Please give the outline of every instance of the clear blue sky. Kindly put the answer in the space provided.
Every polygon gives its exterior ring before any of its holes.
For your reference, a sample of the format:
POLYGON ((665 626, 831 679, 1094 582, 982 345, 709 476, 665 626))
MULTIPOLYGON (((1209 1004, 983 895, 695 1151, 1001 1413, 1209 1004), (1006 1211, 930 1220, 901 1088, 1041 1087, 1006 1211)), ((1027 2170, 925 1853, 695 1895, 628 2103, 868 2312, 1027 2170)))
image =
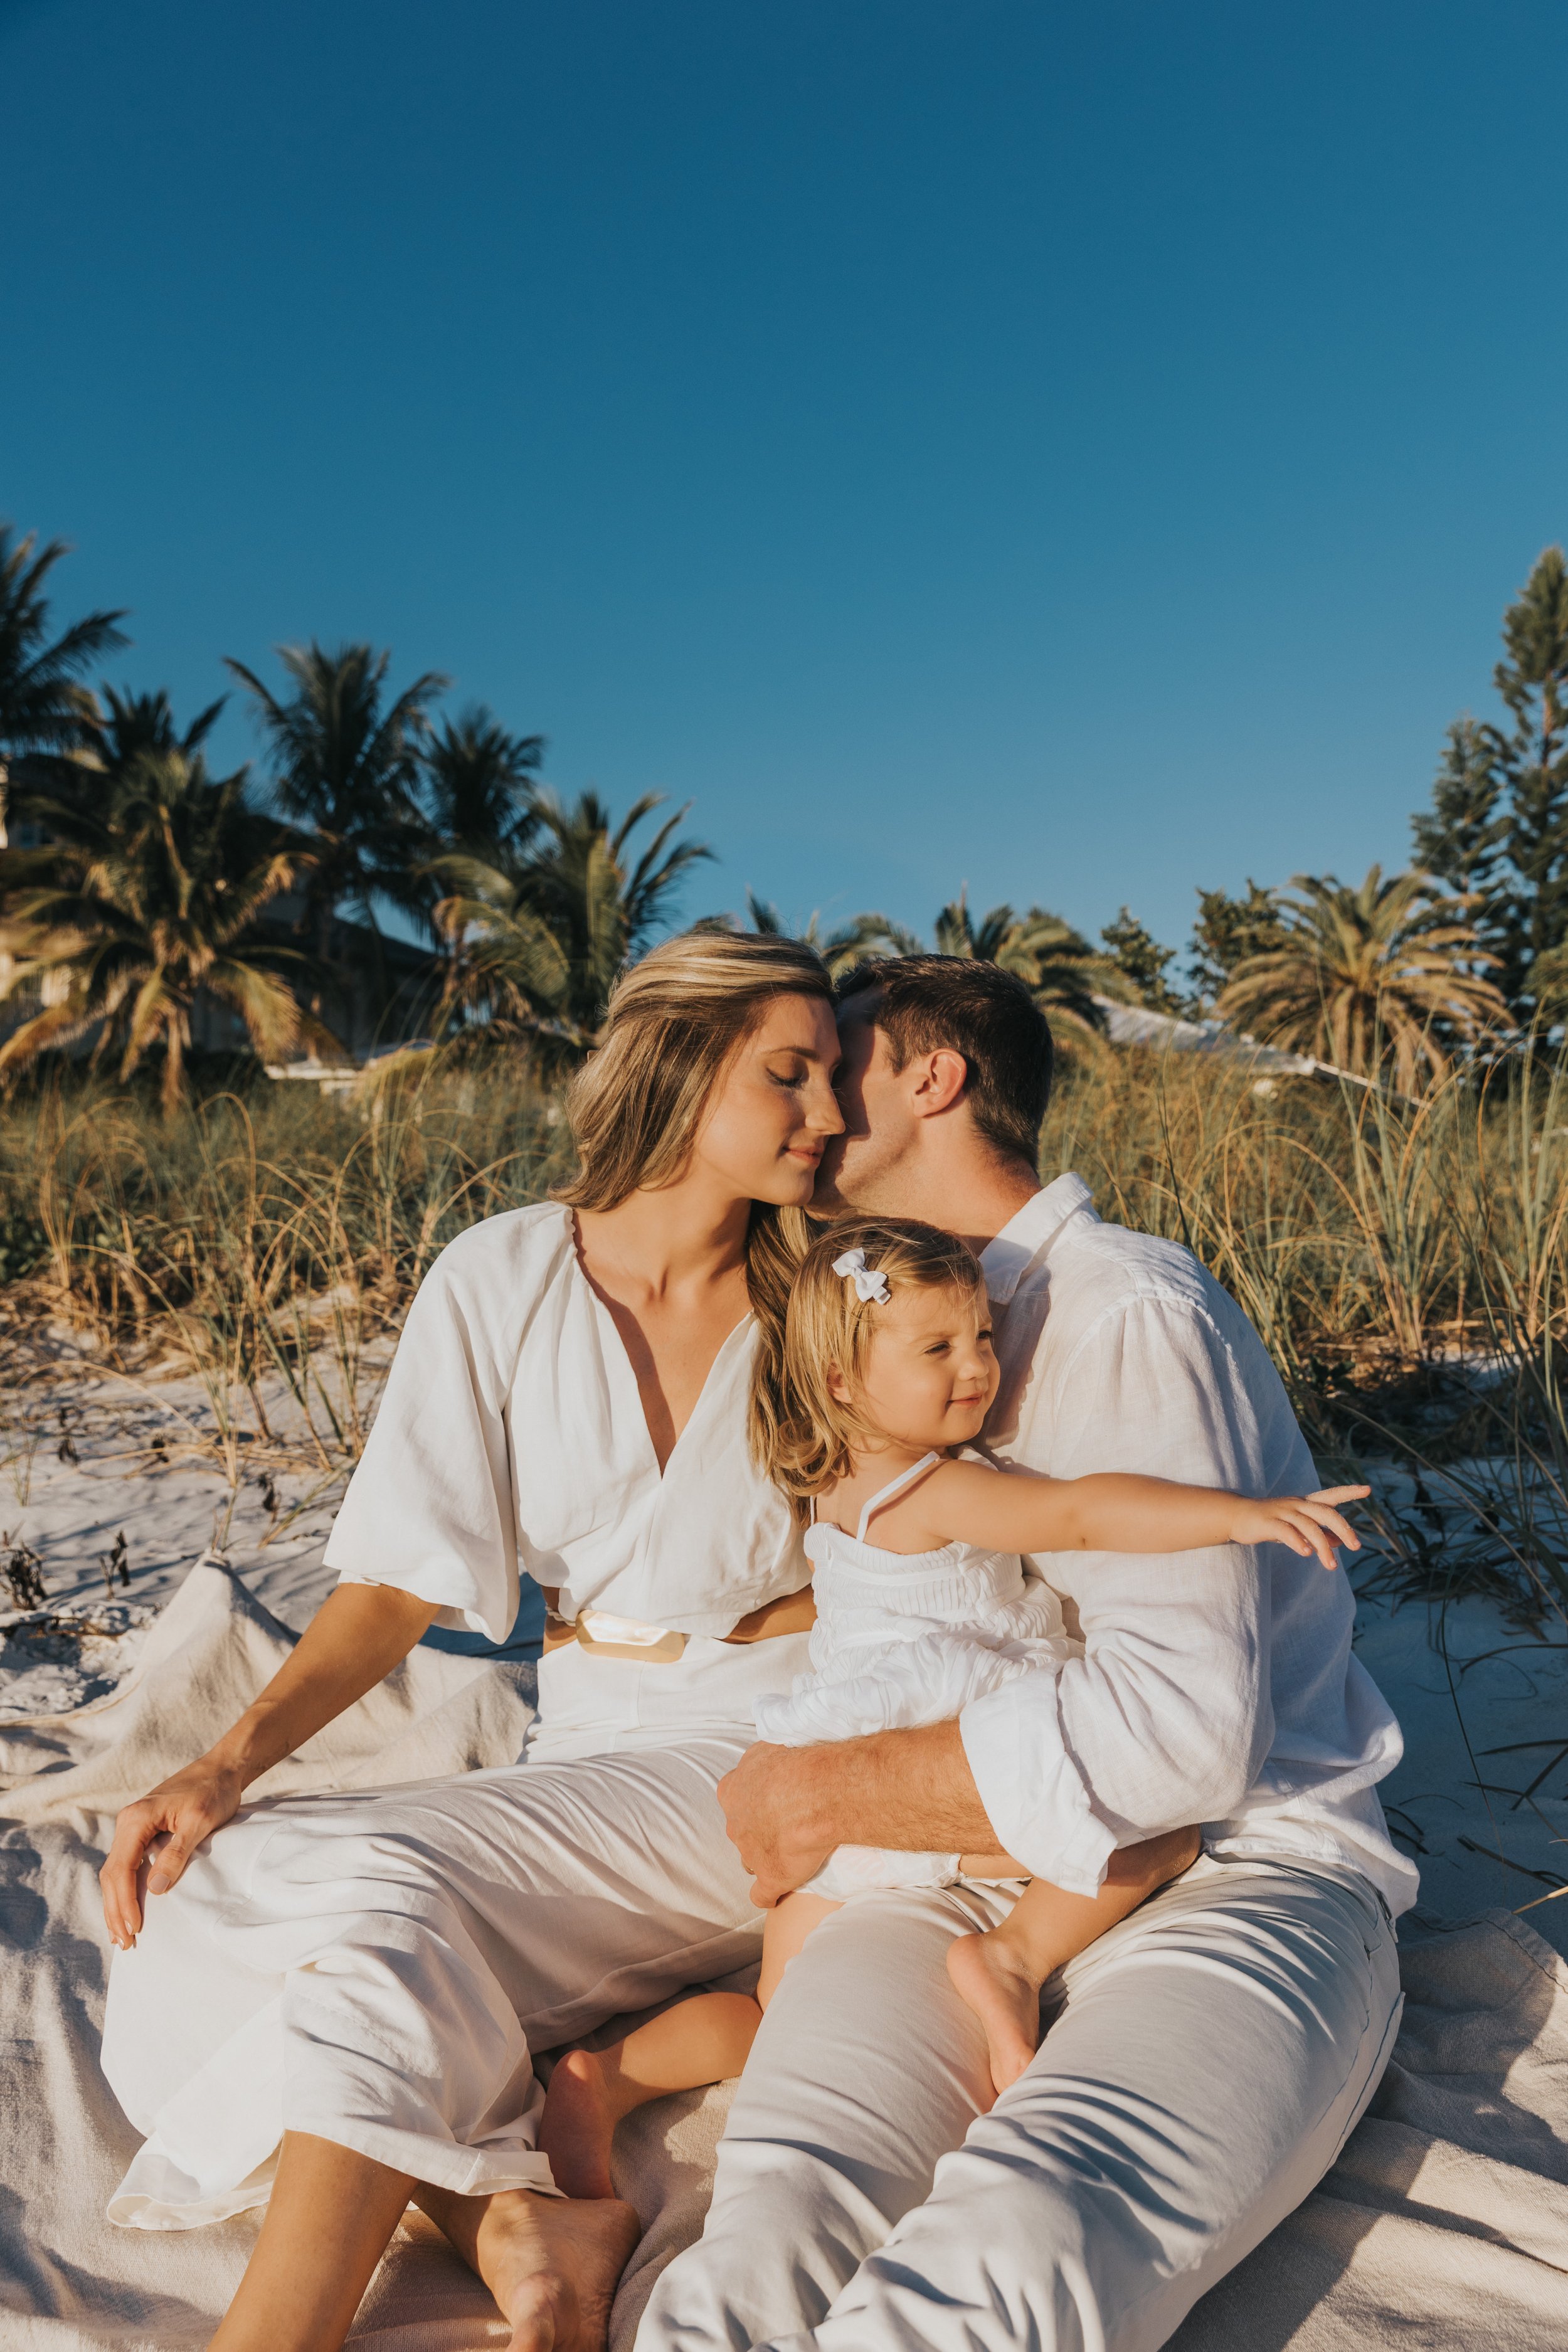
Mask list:
POLYGON ((264 667, 276 641, 367 636, 548 739, 558 786, 696 798, 692 824, 722 856, 687 899, 691 913, 759 889, 793 915, 878 906, 921 925, 964 881, 976 905, 1039 899, 1094 930, 1125 901, 1168 942, 1185 939, 1196 887, 1402 861, 1448 719, 1487 706, 1500 608, 1565 518, 1563 129, 1568 20, 1560 0, 1318 0, 1300 9, 1242 0, 553 0, 0 1, 0 513, 74 541, 60 604, 128 604, 136 644, 111 674, 171 688, 185 712, 220 690, 225 652, 264 667))

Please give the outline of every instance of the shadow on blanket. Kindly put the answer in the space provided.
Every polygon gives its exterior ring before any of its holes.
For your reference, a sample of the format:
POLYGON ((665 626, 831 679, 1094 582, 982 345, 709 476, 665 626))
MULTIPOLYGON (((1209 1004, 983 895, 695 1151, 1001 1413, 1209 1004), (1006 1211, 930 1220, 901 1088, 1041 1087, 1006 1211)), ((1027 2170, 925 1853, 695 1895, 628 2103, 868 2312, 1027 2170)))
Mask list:
MULTIPOLYGON (((0 2336, 17 2352, 180 2352, 206 2341, 237 2283, 259 2222, 254 2214, 201 2231, 149 2235, 110 2228, 102 2209, 136 2142, 96 2065, 107 1963, 95 1874, 115 1809, 206 1744, 276 1668, 293 1640, 223 1567, 197 1568, 154 1628, 134 1677, 91 1716, 0 1733, 0 1767, 14 1783, 5 1801, 0 1980, 7 2090, 0 2137, 0 2336)), ((1374 2103, 1321 2188, 1195 2309, 1173 2342, 1184 2352, 1350 2352, 1394 2342, 1443 2352, 1502 2342, 1513 2352, 1561 2352, 1568 2321, 1568 1969, 1523 1923, 1496 1912, 1405 1948, 1406 2017, 1393 2064, 1374 2103)), ((531 1709, 527 1669, 423 1652, 263 1784, 258 1793, 420 1780, 514 1758, 531 1709)), ((724 2088, 662 2102, 631 2118, 616 2141, 616 2179, 647 2224, 613 2315, 613 2352, 627 2352, 658 2271, 700 2232, 728 2096, 724 2088)), ((359 2352, 474 2352, 508 2337, 490 2299, 427 2223, 411 2212, 371 2286, 351 2337, 359 2352)))

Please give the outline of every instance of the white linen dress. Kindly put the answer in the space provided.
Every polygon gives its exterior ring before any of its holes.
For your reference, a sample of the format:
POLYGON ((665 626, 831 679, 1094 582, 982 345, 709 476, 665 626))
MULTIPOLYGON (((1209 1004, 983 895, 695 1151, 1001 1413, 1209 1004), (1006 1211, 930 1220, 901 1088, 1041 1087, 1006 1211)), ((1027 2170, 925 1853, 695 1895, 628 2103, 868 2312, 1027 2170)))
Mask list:
MULTIPOLYGON (((898 1554, 866 1541, 870 1517, 940 1460, 931 1452, 872 1496, 860 1513, 855 1535, 816 1519, 805 1534, 805 1549, 813 1565, 816 1621, 810 1636, 810 1668, 788 1696, 763 1695, 754 1705, 760 1738, 786 1746, 805 1746, 954 1720, 967 1705, 1026 1674, 1059 1666, 1082 1649, 1068 1638, 1059 1602, 1041 1578, 1026 1576, 1022 1559, 955 1541, 926 1553, 898 1554)), ((929 1853, 841 1845, 802 1890, 841 1901, 874 1889, 948 1886, 962 1875, 958 1853, 929 1853)))
POLYGON ((107 2079, 145 2141, 108 2209, 112 2221, 144 2229, 189 2228, 266 2202, 281 2132, 307 2130, 461 2194, 553 2185, 534 2141, 542 2099, 530 2057, 627 2010, 755 1958, 761 1924, 713 1790, 753 1738, 753 1700, 786 1689, 807 1660, 805 1634, 731 1646, 719 1638, 752 1610, 805 1586, 809 1571, 785 1503, 750 1463, 744 1412, 755 1334, 749 1318, 727 1339, 661 1476, 632 1370, 615 1323, 580 1268, 570 1212, 548 1203, 483 1222, 442 1254, 415 1299, 371 1438, 333 1528, 326 1557, 347 1581, 391 1584, 441 1605, 437 1622, 505 1638, 517 1612, 520 1570, 559 1591, 564 1618, 592 1607, 687 1635, 683 1655, 666 1664, 599 1656, 571 1643, 541 1661, 540 1713, 519 1764, 422 1786, 261 1801, 244 1809, 199 1852, 174 1889, 150 1899, 137 1948, 113 1958, 102 2053, 107 2079))

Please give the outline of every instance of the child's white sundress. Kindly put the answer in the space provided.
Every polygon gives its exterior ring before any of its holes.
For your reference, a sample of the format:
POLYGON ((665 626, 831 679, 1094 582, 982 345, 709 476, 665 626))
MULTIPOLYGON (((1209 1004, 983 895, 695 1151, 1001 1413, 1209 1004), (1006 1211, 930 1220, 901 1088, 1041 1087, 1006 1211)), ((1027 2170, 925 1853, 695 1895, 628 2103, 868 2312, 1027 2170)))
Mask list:
MULTIPOLYGON (((860 1512, 856 1536, 815 1518, 804 1539, 813 1567, 816 1621, 810 1641, 811 1672, 797 1677, 789 1695, 764 1695, 753 1703, 759 1734, 769 1742, 802 1746, 952 1720, 972 1701, 1021 1675, 1081 1654, 1081 1645, 1067 1636, 1058 1599, 1039 1579, 1026 1574, 1021 1559, 956 1542, 930 1552, 899 1555, 865 1541, 870 1517, 942 1458, 931 1452, 879 1491, 860 1512)), ((960 1856, 842 1845, 803 1890, 840 1900, 872 1889, 946 1885, 960 1876, 960 1856)))

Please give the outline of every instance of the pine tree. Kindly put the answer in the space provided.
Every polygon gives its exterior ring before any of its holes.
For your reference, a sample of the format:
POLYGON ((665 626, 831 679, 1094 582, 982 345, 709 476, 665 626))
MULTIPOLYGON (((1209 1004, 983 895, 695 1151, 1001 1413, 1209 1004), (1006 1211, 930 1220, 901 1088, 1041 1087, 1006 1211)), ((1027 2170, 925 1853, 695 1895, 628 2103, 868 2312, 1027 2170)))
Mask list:
POLYGON ((1503 627, 1505 656, 1494 670, 1494 681, 1515 722, 1511 733, 1488 730, 1500 786, 1508 801, 1507 857, 1513 871, 1505 903, 1500 910, 1500 985, 1516 1011, 1525 1013, 1535 1003, 1531 967, 1568 941, 1568 564, 1560 547, 1550 547, 1540 556, 1521 595, 1506 613, 1503 627))
POLYGON ((1196 1010, 1213 1006, 1239 966, 1249 958, 1276 951, 1287 944, 1287 934, 1279 917, 1278 895, 1247 878, 1246 898, 1231 898, 1222 890, 1198 890, 1199 915, 1193 930, 1187 971, 1194 987, 1196 1010))
POLYGON ((1166 968, 1173 961, 1175 950, 1162 947, 1124 904, 1115 923, 1102 928, 1100 936, 1143 1005, 1164 1013, 1178 1014, 1184 1007, 1165 979, 1166 968))
POLYGON ((1476 899, 1478 922, 1482 929, 1500 893, 1500 869, 1510 825, 1503 802, 1503 785, 1489 730, 1467 716, 1450 726, 1434 784, 1432 809, 1412 818, 1415 866, 1448 886, 1454 893, 1476 899))
POLYGON ((1424 869, 1467 897, 1479 947, 1496 961, 1483 968, 1501 990, 1514 1021, 1525 1026, 1538 1014, 1560 1009, 1568 994, 1568 563, 1560 546, 1544 550, 1503 620, 1504 656, 1494 669, 1494 682, 1513 723, 1506 728, 1463 719, 1451 727, 1434 785, 1431 809, 1412 820, 1416 859, 1424 869))

